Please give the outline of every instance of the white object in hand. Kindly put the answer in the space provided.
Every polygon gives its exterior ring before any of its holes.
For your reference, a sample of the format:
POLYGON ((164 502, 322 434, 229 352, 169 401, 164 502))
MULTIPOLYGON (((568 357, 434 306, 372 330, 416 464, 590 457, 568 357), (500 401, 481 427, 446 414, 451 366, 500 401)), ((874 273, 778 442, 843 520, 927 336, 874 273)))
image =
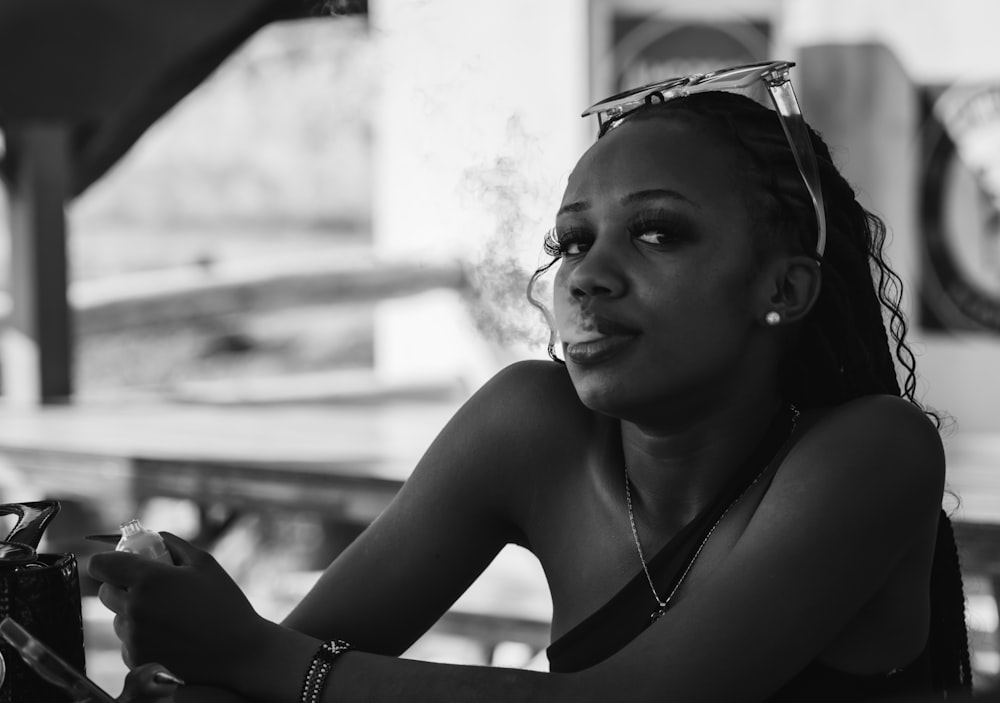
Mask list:
POLYGON ((120 524, 122 536, 116 547, 116 551, 123 551, 133 553, 148 559, 172 564, 173 560, 163 540, 158 533, 143 527, 137 518, 120 524))

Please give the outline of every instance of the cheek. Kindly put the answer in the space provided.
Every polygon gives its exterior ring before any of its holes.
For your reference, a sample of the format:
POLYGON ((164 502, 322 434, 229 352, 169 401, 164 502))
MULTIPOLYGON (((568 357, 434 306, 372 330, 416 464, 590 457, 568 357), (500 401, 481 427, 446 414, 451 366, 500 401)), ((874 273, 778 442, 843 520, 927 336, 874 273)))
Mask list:
POLYGON ((715 271, 695 278, 680 274, 671 281, 663 280, 657 290, 651 291, 649 299, 654 308, 657 321, 653 326, 653 334, 674 353, 697 361, 701 358, 706 362, 721 355, 729 355, 739 347, 753 324, 751 309, 751 290, 743 273, 725 273, 715 271))

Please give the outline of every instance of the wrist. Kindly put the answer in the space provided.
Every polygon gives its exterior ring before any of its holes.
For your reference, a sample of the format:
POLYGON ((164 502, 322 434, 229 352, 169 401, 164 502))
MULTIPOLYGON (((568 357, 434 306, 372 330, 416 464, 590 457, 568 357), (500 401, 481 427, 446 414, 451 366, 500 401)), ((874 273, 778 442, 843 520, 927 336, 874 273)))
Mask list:
POLYGON ((252 701, 297 701, 300 693, 303 677, 322 642, 307 635, 266 620, 261 619, 257 626, 244 639, 245 645, 239 655, 232 658, 225 670, 225 686, 252 701))
POLYGON ((337 659, 352 648, 350 644, 342 640, 325 641, 314 654, 304 679, 299 700, 303 703, 320 703, 326 686, 327 680, 337 659))

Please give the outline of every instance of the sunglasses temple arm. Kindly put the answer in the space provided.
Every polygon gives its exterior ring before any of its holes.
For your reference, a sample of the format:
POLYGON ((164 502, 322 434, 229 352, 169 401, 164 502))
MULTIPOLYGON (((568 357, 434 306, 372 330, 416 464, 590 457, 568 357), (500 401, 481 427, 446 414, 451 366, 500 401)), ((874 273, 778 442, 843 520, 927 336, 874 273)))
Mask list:
POLYGON ((602 137, 608 130, 613 120, 604 112, 598 112, 596 114, 598 121, 598 133, 597 138, 602 137))
POLYGON ((780 118, 781 125, 792 150, 793 156, 813 204, 816 215, 817 227, 816 253, 819 259, 823 258, 826 242, 826 225, 825 208, 821 189, 818 165, 807 126, 802 116, 801 110, 790 81, 785 81, 779 84, 768 84, 768 90, 780 118))

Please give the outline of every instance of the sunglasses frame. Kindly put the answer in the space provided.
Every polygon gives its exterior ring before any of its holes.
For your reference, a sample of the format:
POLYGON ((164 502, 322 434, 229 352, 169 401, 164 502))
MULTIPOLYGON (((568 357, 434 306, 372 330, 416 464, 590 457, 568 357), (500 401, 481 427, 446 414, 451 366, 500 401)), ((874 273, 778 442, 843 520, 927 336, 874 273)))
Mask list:
POLYGON ((815 258, 821 262, 825 251, 827 226, 818 165, 808 129, 790 79, 789 70, 796 63, 788 61, 771 61, 726 68, 708 73, 673 78, 630 89, 599 101, 585 110, 581 116, 597 115, 598 121, 598 139, 622 123, 628 116, 643 107, 702 92, 735 90, 748 87, 760 82, 765 87, 777 114, 797 167, 815 211, 817 230, 815 258))

